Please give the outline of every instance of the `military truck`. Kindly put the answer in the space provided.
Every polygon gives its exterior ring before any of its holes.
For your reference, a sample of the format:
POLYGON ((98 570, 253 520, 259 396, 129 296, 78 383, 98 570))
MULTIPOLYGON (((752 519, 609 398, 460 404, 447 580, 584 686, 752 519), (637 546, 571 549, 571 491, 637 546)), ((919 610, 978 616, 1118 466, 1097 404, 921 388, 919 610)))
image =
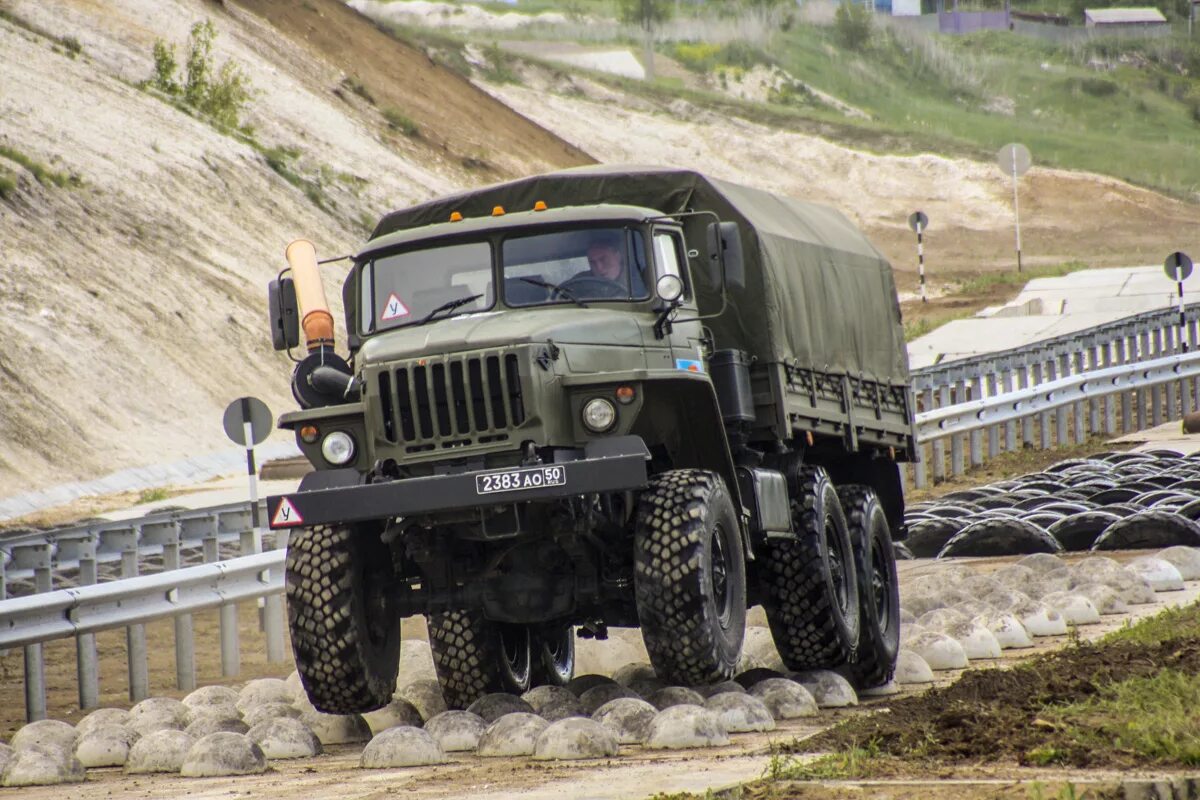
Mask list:
POLYGON ((916 458, 911 394, 897 298, 889 264, 838 211, 679 169, 601 166, 555 172, 440 198, 386 215, 352 262, 343 290, 348 359, 338 356, 312 245, 300 240, 288 248, 289 267, 269 287, 272 333, 277 349, 304 347, 292 380, 301 409, 280 417, 315 468, 293 493, 267 498, 271 528, 291 530, 286 563, 288 614, 297 669, 312 703, 324 712, 360 712, 389 703, 397 679, 401 617, 425 614, 439 683, 450 707, 464 707, 485 694, 571 680, 576 636, 604 639, 612 626, 639 627, 657 677, 672 684, 699 685, 730 678, 741 656, 747 607, 764 605, 778 651, 789 669, 837 668, 862 686, 884 683, 892 675, 898 647, 898 599, 892 539, 903 537, 903 498, 897 463, 916 458))

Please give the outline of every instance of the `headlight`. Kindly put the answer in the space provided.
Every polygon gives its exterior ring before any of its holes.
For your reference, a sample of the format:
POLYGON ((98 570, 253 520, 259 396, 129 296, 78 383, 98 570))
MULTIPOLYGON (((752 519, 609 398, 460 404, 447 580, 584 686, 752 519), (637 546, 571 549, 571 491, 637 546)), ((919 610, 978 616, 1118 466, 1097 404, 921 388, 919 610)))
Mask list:
POLYGON ((322 440, 321 451, 326 461, 335 465, 344 465, 351 461, 355 454, 355 444, 353 438, 345 432, 337 431, 329 434, 322 440))
POLYGON ((612 427, 616 420, 616 411, 614 405, 605 398, 594 398, 586 403, 583 408, 582 419, 585 426, 590 430, 597 433, 606 431, 612 427))

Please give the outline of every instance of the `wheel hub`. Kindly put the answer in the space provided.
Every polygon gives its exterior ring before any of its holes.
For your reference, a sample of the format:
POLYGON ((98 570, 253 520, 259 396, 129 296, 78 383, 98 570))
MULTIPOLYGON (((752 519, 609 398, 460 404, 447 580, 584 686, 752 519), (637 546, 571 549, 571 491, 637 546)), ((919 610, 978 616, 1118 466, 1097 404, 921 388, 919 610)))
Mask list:
POLYGON ((731 599, 728 587, 728 564, 723 540, 725 531, 719 525, 714 532, 712 542, 712 556, 711 577, 712 591, 720 622, 723 628, 728 627, 732 612, 731 599))

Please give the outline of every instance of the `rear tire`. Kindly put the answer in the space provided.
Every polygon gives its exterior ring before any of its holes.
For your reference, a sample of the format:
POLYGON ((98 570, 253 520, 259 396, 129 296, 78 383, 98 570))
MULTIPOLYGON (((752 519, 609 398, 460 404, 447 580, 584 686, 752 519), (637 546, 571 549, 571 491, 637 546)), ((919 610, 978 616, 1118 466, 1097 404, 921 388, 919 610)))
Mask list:
POLYGON ((575 637, 574 628, 569 625, 536 627, 531 634, 532 660, 531 686, 545 685, 566 686, 574 676, 575 666, 575 637))
POLYGON ((337 714, 360 713, 377 709, 391 702, 398 670, 400 646, 400 621, 390 603, 391 554, 376 531, 365 525, 321 525, 294 531, 288 542, 285 571, 288 620, 297 670, 310 701, 319 711, 337 714))
POLYGON ((837 493, 824 468, 799 465, 792 468, 789 481, 795 539, 771 539, 763 557, 764 605, 776 647, 785 665, 792 670, 801 670, 843 667, 854 660, 860 628, 860 607, 853 548, 837 493))
POLYGON ((885 685, 893 677, 899 650, 899 596, 895 554, 886 515, 873 489, 860 485, 846 485, 837 489, 855 552, 860 604, 860 629, 855 660, 849 664, 849 677, 857 690, 885 685))
POLYGON ((653 477, 639 500, 634 543, 635 597, 643 639, 657 675, 667 682, 686 686, 703 685, 731 678, 740 656, 745 630, 746 600, 745 566, 740 527, 728 489, 720 476, 711 472, 689 469, 668 471, 653 477))
POLYGON ((491 693, 522 694, 530 689, 532 666, 529 628, 523 625, 499 623, 485 619, 480 612, 454 611, 429 615, 428 621, 429 639, 438 680, 448 707, 462 710, 484 695, 491 693))

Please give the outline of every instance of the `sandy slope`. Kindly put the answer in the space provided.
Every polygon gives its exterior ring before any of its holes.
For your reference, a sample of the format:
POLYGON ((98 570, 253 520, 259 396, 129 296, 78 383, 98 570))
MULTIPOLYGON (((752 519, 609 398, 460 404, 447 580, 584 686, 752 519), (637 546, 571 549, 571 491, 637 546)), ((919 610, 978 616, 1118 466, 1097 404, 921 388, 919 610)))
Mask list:
MULTIPOLYGON (((322 255, 347 252, 365 239, 364 223, 386 210, 469 184, 584 162, 584 157, 413 49, 401 45, 337 2, 247 2, 262 18, 237 5, 186 0, 14 1, 0 5, 34 27, 80 41, 84 55, 72 61, 38 33, 0 20, 0 143, 55 169, 79 175, 85 184, 77 189, 44 188, 15 163, 0 161, 19 178, 19 190, 0 206, 0 327, 6 331, 0 354, 0 495, 224 447, 219 413, 230 399, 246 393, 261 396, 278 411, 291 406, 287 361, 270 350, 264 311, 266 281, 283 266, 282 247, 297 235, 312 237, 322 255), (136 88, 150 73, 155 38, 184 43, 191 25, 207 17, 217 26, 217 63, 233 57, 243 66, 257 92, 247 118, 263 145, 297 148, 296 170, 321 180, 336 210, 326 214, 268 167, 262 154, 136 88), (356 56, 371 65, 357 77, 382 104, 404 110, 423 131, 415 139, 389 132, 379 109, 341 86, 357 40, 356 56), (305 27, 345 39, 338 50, 307 34, 305 27), (495 121, 488 131, 467 123, 481 112, 495 121), (478 155, 485 164, 464 165, 478 155)), ((334 265, 329 289, 345 271, 334 265)))

